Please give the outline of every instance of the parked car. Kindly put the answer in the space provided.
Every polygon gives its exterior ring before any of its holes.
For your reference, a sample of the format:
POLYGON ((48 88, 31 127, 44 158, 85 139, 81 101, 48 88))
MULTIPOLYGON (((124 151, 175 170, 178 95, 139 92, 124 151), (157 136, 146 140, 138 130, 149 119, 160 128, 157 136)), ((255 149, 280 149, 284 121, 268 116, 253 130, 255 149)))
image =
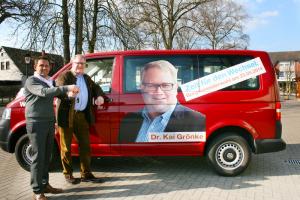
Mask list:
MULTIPOLYGON (((244 50, 145 50, 143 51, 124 51, 91 53, 86 55, 88 65, 85 72, 91 76, 94 81, 100 85, 104 83, 106 95, 112 100, 101 106, 95 106, 95 113, 96 123, 90 127, 90 135, 92 155, 97 157, 108 156, 205 156, 217 173, 226 176, 236 176, 245 170, 250 162, 252 153, 257 154, 284 150, 286 145, 281 138, 282 131, 279 92, 274 70, 267 52, 244 50), (182 130, 166 133, 166 137, 161 137, 159 133, 155 133, 159 140, 153 140, 149 142, 123 141, 120 136, 121 126, 127 116, 133 113, 141 113, 145 105, 141 91, 141 77, 143 66, 147 63, 160 60, 168 61, 176 67, 178 72, 177 83, 179 85, 177 97, 178 103, 189 110, 202 114, 205 118, 205 129, 187 133, 182 130)), ((3 150, 15 154, 19 163, 25 170, 29 170, 31 159, 31 146, 26 132, 24 110, 24 97, 20 96, 6 106, 0 124, 0 145, 3 150)), ((56 148, 54 150, 53 159, 58 156, 59 148, 59 134, 56 130, 55 139, 56 148)), ((78 145, 73 138, 72 151, 72 156, 78 156, 78 145)), ((71 65, 67 64, 51 78, 55 79, 64 71, 70 69, 71 65)), ((127 134, 138 134, 138 129, 126 129, 127 134)), ((189 123, 201 123, 195 120, 182 123, 182 126, 189 126, 189 123)), ((136 123, 136 119, 132 118, 134 120, 125 122, 125 128, 127 123, 136 123)), ((163 85, 154 84, 157 90, 163 85)))

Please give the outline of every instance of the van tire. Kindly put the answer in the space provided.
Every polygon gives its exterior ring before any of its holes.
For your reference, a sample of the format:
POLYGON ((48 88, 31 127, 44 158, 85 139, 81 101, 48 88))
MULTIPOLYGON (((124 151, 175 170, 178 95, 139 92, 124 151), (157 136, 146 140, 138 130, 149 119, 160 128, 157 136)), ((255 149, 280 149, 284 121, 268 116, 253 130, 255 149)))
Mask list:
POLYGON ((242 137, 236 134, 232 133, 223 133, 222 135, 216 138, 209 144, 206 157, 207 157, 209 163, 215 170, 219 175, 226 176, 234 176, 238 175, 244 171, 247 167, 250 162, 251 158, 251 153, 249 145, 246 140, 242 137))
POLYGON ((32 153, 31 150, 31 146, 28 135, 26 134, 22 136, 21 136, 17 142, 15 148, 15 153, 16 159, 21 167, 25 170, 28 171, 30 171, 31 157, 32 153))
MULTIPOLYGON (((30 142, 29 138, 27 134, 24 134, 24 135, 20 137, 16 144, 15 149, 15 153, 16 159, 21 167, 25 170, 28 171, 30 171, 30 166, 32 162, 32 151, 30 142)), ((53 151, 50 159, 50 163, 49 170, 51 170, 57 167, 60 159, 59 158, 58 148, 56 143, 54 140, 53 151)))

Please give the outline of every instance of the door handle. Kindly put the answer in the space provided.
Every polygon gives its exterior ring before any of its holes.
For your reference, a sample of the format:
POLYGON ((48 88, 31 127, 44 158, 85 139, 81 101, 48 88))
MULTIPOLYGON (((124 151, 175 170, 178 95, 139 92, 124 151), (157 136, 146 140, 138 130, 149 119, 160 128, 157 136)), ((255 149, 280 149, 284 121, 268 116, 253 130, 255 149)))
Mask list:
POLYGON ((106 98, 105 102, 109 103, 113 102, 113 99, 111 98, 106 98))

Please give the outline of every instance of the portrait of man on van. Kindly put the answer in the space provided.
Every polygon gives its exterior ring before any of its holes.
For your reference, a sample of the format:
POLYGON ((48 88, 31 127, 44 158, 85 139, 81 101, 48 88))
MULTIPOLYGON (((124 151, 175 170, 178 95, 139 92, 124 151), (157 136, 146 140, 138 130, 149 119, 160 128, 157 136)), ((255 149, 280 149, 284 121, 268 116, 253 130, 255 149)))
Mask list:
POLYGON ((193 110, 180 104, 177 99, 178 84, 177 81, 177 69, 169 62, 165 60, 157 60, 145 64, 141 71, 141 76, 140 89, 145 105, 143 109, 136 112, 129 113, 122 119, 120 127, 119 138, 119 143, 146 142, 185 142, 201 140, 205 135, 205 115, 199 112, 193 110))

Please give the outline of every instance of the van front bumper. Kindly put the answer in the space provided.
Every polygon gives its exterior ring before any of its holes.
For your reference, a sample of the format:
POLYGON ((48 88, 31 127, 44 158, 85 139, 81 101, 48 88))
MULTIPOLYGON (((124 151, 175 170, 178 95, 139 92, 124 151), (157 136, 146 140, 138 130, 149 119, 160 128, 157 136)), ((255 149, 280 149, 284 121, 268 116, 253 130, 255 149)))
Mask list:
POLYGON ((281 151, 285 149, 286 148, 286 144, 285 141, 280 138, 281 139, 267 139, 255 140, 254 142, 255 150, 255 154, 259 154, 273 152, 281 151))
POLYGON ((8 119, 3 119, 1 120, 0 121, 0 146, 3 150, 7 152, 9 151, 8 146, 8 136, 10 131, 9 126, 10 128, 10 120, 8 119))

